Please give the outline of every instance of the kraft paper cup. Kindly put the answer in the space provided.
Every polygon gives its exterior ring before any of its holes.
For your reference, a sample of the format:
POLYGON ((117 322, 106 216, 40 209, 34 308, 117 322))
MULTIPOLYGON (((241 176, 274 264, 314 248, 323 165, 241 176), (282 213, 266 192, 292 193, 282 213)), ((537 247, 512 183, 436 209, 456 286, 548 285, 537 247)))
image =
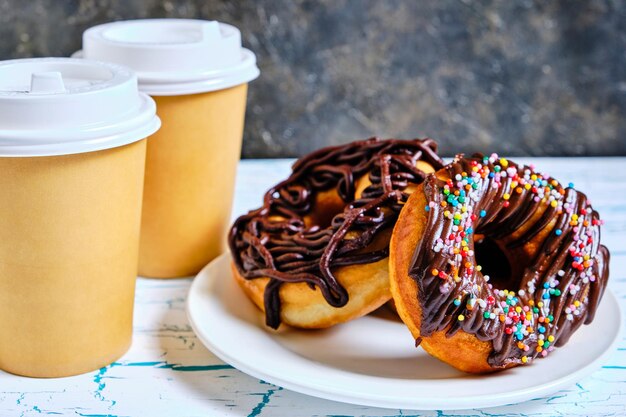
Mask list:
POLYGON ((20 375, 35 377, 58 377, 84 373, 107 365, 123 355, 130 346, 146 147, 146 137, 159 128, 154 103, 148 96, 138 94, 136 77, 121 67, 83 60, 63 59, 33 59, 0 62, 0 126, 9 128, 0 130, 0 369, 20 375))
POLYGON ((152 137, 148 145, 139 263, 139 275, 153 277, 176 277, 194 274, 224 250, 226 233, 229 226, 236 171, 240 155, 245 111, 247 84, 210 93, 167 97, 155 97, 159 116, 163 122, 161 130, 152 137))
POLYGON ((0 368, 15 374, 40 377, 54 377, 83 373, 105 366, 120 357, 130 346, 132 330, 132 316, 138 251, 139 225, 145 155, 145 139, 119 148, 72 155, 24 158, 0 158, 0 368))
POLYGON ((148 144, 139 258, 139 276, 170 278, 193 275, 225 249, 225 241, 230 219, 237 163, 240 157, 246 102, 247 83, 259 75, 254 54, 241 47, 240 31, 233 26, 212 21, 177 19, 155 19, 117 22, 96 26, 87 30, 83 36, 83 50, 76 55, 126 65, 137 72, 141 91, 154 97, 157 103, 157 112, 163 123, 161 130, 151 138, 148 144))

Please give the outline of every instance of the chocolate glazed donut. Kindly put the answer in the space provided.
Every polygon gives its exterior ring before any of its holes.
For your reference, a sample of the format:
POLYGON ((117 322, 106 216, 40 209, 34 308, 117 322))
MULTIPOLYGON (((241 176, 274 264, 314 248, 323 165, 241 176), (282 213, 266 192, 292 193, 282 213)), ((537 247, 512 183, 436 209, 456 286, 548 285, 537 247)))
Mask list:
POLYGON ((571 184, 565 188, 556 180, 497 156, 466 158, 460 155, 453 162, 427 179, 406 204, 407 214, 403 212, 396 228, 411 228, 412 221, 426 220, 413 248, 403 247, 401 241, 392 240, 392 259, 398 254, 392 273, 392 291, 402 317, 428 352, 465 372, 486 372, 531 362, 534 358, 547 356, 554 348, 563 345, 581 324, 591 322, 608 281, 609 251, 600 242, 600 218, 583 193, 576 191, 571 184), (477 263, 477 257, 497 275, 489 277, 477 263), (492 260, 505 256, 497 266, 492 260), (403 275, 397 268, 408 268, 403 275), (403 279, 414 280, 410 286, 403 279), (397 263, 404 256, 405 261, 397 263))
MULTIPOLYGON (((407 199, 410 186, 421 183, 427 174, 420 169, 436 170, 444 165, 436 153, 436 143, 432 140, 384 140, 374 138, 341 146, 321 149, 297 161, 289 178, 267 191, 262 207, 238 218, 231 229, 229 243, 236 274, 247 280, 269 279, 264 288, 263 304, 258 306, 265 310, 266 324, 277 329, 281 321, 281 303, 280 288, 287 284, 306 283, 312 289, 319 289, 328 305, 339 308, 345 306, 349 300, 348 292, 334 275, 337 268, 373 263, 386 259, 388 255, 388 237, 403 204, 407 199), (320 213, 320 199, 329 194, 339 195, 329 209, 320 213), (373 245, 386 229, 389 233, 382 244, 373 245)), ((301 327, 325 327, 325 325, 304 325, 301 327)))

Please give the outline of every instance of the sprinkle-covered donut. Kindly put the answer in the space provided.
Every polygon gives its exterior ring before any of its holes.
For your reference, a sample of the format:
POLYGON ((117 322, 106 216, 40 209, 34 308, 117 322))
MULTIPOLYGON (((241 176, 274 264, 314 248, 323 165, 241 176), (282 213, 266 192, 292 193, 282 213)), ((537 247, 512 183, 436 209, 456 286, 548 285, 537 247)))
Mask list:
POLYGON ((609 251, 600 242, 601 219, 584 194, 528 167, 518 165, 494 154, 489 157, 477 156, 470 158, 459 156, 450 164, 428 177, 407 201, 395 227, 390 246, 390 269, 391 289, 398 312, 416 340, 431 354, 463 371, 481 373, 529 363, 563 345, 581 324, 591 322, 608 280, 609 251))
POLYGON ((443 163, 436 154, 437 144, 432 140, 384 140, 374 138, 319 150, 297 161, 289 178, 268 190, 262 207, 238 218, 231 229, 229 244, 233 259, 233 275, 251 300, 265 312, 267 326, 277 328, 281 322, 301 328, 323 328, 367 314, 390 300, 388 272, 388 248, 391 232, 401 208, 411 191, 431 172, 442 167, 443 163))

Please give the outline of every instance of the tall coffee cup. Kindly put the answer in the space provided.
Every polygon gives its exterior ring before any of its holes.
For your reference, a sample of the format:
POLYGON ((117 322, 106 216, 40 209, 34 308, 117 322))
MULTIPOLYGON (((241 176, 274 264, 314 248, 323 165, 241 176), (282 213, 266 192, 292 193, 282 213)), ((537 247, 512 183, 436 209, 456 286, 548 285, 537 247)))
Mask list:
POLYGON ((140 90, 152 96, 156 101, 158 114, 163 124, 161 130, 148 142, 138 275, 160 278, 180 277, 195 274, 207 263, 223 251, 230 218, 237 164, 240 157, 246 103, 247 83, 259 75, 254 54, 241 46, 241 32, 233 26, 213 21, 178 19, 156 19, 115 22, 90 28, 83 35, 82 57, 123 64, 133 69, 138 75, 140 90))
POLYGON ((136 76, 129 70, 112 64, 65 58, 44 58, 0 62, 0 369, 16 374, 34 377, 58 377, 83 373, 105 366, 121 356, 131 344, 133 304, 137 262, 146 142, 146 138, 159 128, 154 101, 138 91, 136 76))

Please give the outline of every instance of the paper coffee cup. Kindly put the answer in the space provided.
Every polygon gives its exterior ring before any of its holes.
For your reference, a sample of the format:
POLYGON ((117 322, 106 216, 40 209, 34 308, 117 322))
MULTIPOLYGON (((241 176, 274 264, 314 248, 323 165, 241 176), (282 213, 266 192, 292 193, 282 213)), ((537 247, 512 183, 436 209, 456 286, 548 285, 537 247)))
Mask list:
POLYGON ((83 49, 78 56, 123 64, 131 68, 138 74, 140 90, 152 96, 157 101, 157 111, 163 123, 161 130, 151 138, 148 144, 139 263, 139 274, 143 276, 165 278, 193 275, 225 249, 226 234, 229 226, 237 164, 240 156, 246 101, 247 83, 259 75, 254 54, 241 46, 241 36, 238 28, 213 21, 178 19, 155 19, 115 22, 90 28, 83 34, 83 49))
POLYGON ((153 99, 138 92, 136 76, 120 66, 85 60, 61 58, 0 61, 0 369, 16 374, 35 377, 60 377, 92 371, 108 364, 120 357, 131 344, 134 291, 136 272, 146 143, 144 139, 160 128, 153 99))

